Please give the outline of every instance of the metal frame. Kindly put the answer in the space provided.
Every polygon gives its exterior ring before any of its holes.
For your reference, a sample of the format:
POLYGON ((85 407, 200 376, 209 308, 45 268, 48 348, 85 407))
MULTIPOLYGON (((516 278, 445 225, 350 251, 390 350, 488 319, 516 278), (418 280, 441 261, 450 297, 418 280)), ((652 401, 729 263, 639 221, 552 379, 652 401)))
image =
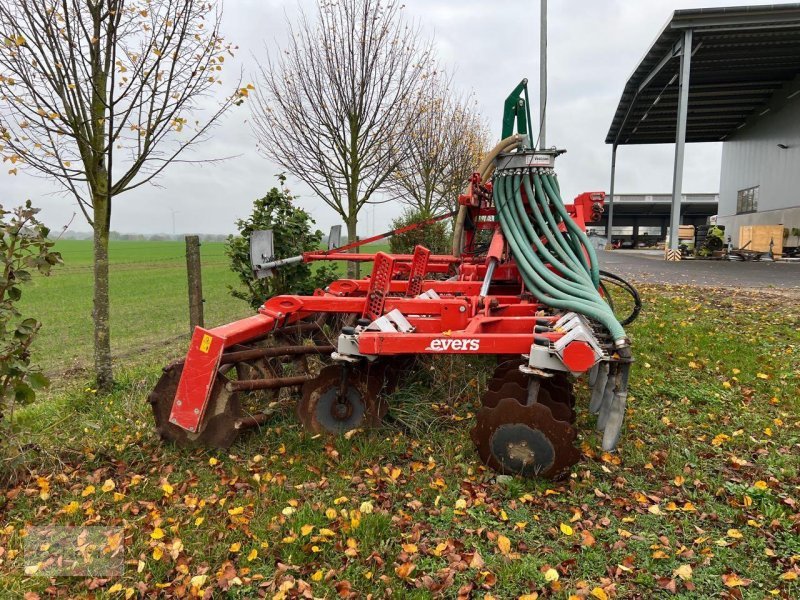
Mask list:
MULTIPOLYGON (((213 329, 195 328, 171 411, 170 422, 190 432, 200 431, 224 353, 235 345, 264 338, 276 330, 321 313, 360 315, 373 323, 396 310, 410 326, 401 331, 364 329, 357 335, 357 353, 368 357, 426 354, 526 354, 534 344, 555 350, 557 344, 568 332, 554 326, 560 316, 526 292, 516 264, 511 258, 496 224, 494 208, 478 206, 471 208, 476 225, 495 230, 494 239, 500 240, 486 256, 476 257, 469 239, 463 256, 433 255, 419 247, 413 255, 355 254, 322 251, 303 255, 304 263, 319 260, 358 260, 374 262, 373 276, 356 280, 340 279, 311 296, 284 295, 271 298, 264 303, 255 316, 213 329), (458 263, 457 276, 444 280, 439 275, 448 272, 458 263), (506 257, 500 265, 496 262, 499 257, 506 257)), ((599 217, 603 207, 604 195, 601 191, 580 194, 566 209, 573 220, 584 230, 586 222, 599 217)), ((560 360, 574 373, 584 372, 583 363, 571 364, 567 353, 562 352, 560 360)), ((585 342, 569 339, 569 344, 585 342)))

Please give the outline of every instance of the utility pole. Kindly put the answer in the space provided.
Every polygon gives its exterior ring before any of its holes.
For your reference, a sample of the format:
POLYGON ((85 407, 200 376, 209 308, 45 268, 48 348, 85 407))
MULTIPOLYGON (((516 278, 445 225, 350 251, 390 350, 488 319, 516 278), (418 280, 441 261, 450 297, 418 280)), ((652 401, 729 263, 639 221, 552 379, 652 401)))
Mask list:
POLYGON ((204 327, 203 302, 201 272, 200 249, 200 241, 197 235, 185 236, 186 251, 189 306, 190 328, 190 333, 194 332, 196 326, 204 327))
POLYGON ((540 119, 539 148, 542 149, 546 148, 546 115, 547 93, 547 0, 540 0, 540 72, 539 76, 540 92, 540 119))
POLYGON ((173 210, 175 209, 170 209, 171 214, 172 218, 172 234, 175 235, 176 233, 176 221, 175 216, 179 211, 173 210))

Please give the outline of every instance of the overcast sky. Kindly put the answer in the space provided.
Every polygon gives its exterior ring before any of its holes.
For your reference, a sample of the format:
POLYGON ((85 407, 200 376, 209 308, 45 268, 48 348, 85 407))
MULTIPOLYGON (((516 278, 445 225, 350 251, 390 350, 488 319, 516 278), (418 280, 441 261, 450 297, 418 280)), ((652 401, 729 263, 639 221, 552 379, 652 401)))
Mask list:
MULTIPOLYGON (((731 5, 737 2, 708 0, 549 0, 549 81, 547 143, 569 150, 555 164, 566 199, 584 190, 608 190, 611 149, 603 143, 626 80, 675 9, 731 5)), ((143 187, 116 198, 112 214, 112 230, 128 233, 172 232, 172 211, 175 211, 176 233, 233 233, 235 220, 248 214, 253 200, 275 184, 279 168, 259 155, 248 123, 249 107, 234 107, 208 141, 197 149, 192 158, 239 155, 234 160, 212 165, 173 165, 158 181, 158 186, 143 187)), ((500 134, 503 99, 523 77, 529 78, 533 99, 538 100, 539 0, 405 0, 405 17, 419 22, 426 34, 433 36, 441 61, 455 71, 454 84, 464 92, 473 92, 497 139, 500 134)), ((285 39, 287 18, 293 21, 300 7, 313 10, 314 1, 226 0, 222 33, 241 48, 226 78, 231 85, 241 67, 246 81, 254 80, 254 62, 285 39)), ((617 192, 622 193, 671 191, 673 145, 619 147, 617 159, 617 192)), ((77 211, 74 200, 61 194, 53 183, 24 174, 10 176, 4 168, 0 173, 0 203, 13 206, 28 198, 43 209, 43 219, 54 230, 66 225, 77 211)), ((718 192, 721 144, 691 144, 687 145, 684 192, 718 192)), ((289 185, 323 230, 341 222, 335 212, 290 176, 289 185)), ((361 235, 384 231, 401 209, 385 203, 374 210, 367 206, 358 227, 361 235)), ((80 214, 76 215, 70 229, 88 232, 89 228, 80 214)), ((753 0, 747 4, 771 4, 753 0)))

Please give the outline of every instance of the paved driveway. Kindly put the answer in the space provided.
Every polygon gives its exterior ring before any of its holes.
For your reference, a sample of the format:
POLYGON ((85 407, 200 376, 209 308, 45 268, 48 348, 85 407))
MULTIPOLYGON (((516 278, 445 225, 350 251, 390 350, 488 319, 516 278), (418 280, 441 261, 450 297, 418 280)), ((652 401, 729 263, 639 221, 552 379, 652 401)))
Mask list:
POLYGON ((800 263, 772 262, 750 262, 703 260, 688 260, 676 262, 665 261, 661 252, 654 253, 618 250, 616 251, 598 251, 601 268, 637 282, 679 284, 720 287, 733 287, 745 289, 762 288, 769 288, 790 290, 794 292, 800 291, 800 263))

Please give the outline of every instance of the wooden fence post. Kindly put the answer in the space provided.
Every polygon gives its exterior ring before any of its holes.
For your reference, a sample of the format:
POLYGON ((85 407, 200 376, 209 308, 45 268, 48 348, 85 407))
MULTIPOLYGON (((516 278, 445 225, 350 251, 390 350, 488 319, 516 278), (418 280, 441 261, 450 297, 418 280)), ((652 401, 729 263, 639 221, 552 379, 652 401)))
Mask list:
POLYGON ((185 236, 189 303, 190 333, 193 333, 196 326, 204 327, 202 284, 200 254, 200 243, 199 236, 185 236))

